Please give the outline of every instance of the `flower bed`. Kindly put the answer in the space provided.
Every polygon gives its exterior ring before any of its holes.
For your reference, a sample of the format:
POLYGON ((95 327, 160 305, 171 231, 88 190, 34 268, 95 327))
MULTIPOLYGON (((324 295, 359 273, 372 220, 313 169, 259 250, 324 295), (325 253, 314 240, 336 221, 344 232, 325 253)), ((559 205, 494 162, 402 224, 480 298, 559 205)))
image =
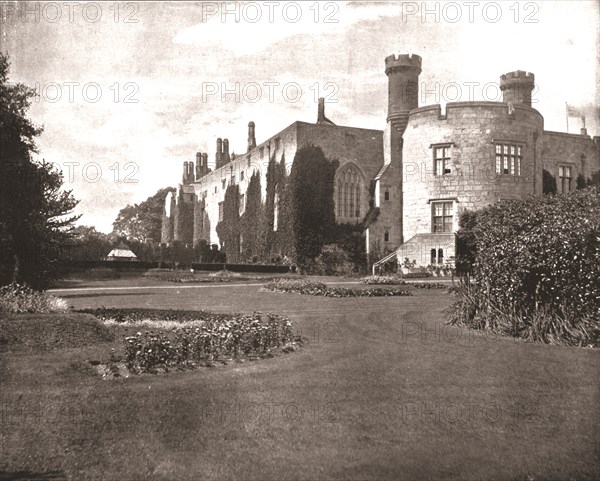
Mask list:
MULTIPOLYGON (((161 270, 153 271, 152 270, 147 272, 144 276, 168 282, 179 283, 205 283, 226 282, 230 282, 234 276, 213 275, 204 275, 199 273, 195 273, 187 271, 178 270, 170 271, 161 270)), ((246 279, 239 276, 238 276, 238 279, 246 279)))
POLYGON ((368 276, 361 279, 360 282, 361 284, 372 285, 406 285, 406 282, 402 279, 397 277, 377 275, 368 276))
POLYGON ((269 281, 284 278, 288 279, 291 277, 272 276, 268 277, 260 276, 245 276, 240 273, 222 270, 208 274, 189 272, 178 270, 164 270, 149 270, 144 276, 162 281, 176 283, 225 283, 233 281, 243 281, 254 280, 269 281))
POLYGON ((120 363, 131 373, 150 373, 165 372, 173 368, 190 368, 203 365, 211 365, 215 361, 222 361, 245 358, 270 357, 277 348, 287 352, 295 350, 291 323, 288 318, 272 314, 255 313, 249 316, 216 314, 207 312, 122 309, 98 309, 96 315, 106 321, 114 320, 114 316, 121 316, 122 322, 139 323, 152 319, 156 321, 178 320, 180 324, 169 331, 154 331, 138 332, 123 339, 125 352, 121 360, 112 350, 109 362, 101 368, 118 378, 120 363))
POLYGON ((390 289, 380 288, 358 289, 339 287, 329 287, 323 283, 304 280, 285 280, 281 281, 270 282, 264 285, 264 289, 275 292, 288 292, 306 295, 333 297, 339 298, 344 297, 380 297, 403 296, 411 296, 412 294, 408 289, 390 289))
POLYGON ((410 272, 404 273, 403 272, 402 277, 406 279, 415 278, 426 278, 434 276, 431 272, 423 271, 420 272, 410 272))
POLYGON ((438 282, 413 282, 409 284, 407 285, 409 285, 416 288, 427 289, 449 289, 450 285, 449 284, 445 284, 438 282))
POLYGON ((115 308, 106 308, 103 307, 94 309, 83 309, 78 312, 80 312, 92 314, 101 320, 122 323, 137 323, 145 321, 172 321, 178 323, 182 323, 192 321, 210 321, 215 322, 231 320, 234 316, 230 314, 220 314, 203 311, 198 311, 162 309, 115 308))

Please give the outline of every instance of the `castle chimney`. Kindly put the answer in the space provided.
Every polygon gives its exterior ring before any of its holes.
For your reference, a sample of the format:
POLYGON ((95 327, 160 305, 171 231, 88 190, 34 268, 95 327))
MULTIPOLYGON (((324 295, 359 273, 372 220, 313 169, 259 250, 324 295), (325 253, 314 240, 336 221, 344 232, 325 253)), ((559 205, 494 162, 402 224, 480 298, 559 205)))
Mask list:
POLYGON ((194 177, 194 162, 192 161, 191 160, 188 164, 188 180, 189 182, 193 182, 195 180, 194 177))
POLYGON ((216 168, 217 170, 220 166, 221 167, 223 155, 222 154, 222 143, 223 143, 221 138, 217 138, 217 142, 216 161, 216 168))
POLYGON ((229 143, 228 139, 224 139, 223 142, 223 153, 222 160, 223 164, 228 163, 231 159, 230 160, 229 147, 229 143))
POLYGON ((208 154, 206 153, 202 153, 202 162, 203 174, 205 175, 209 172, 208 163, 208 158, 207 160, 208 154))
POLYGON ((500 78, 500 89, 503 93, 503 103, 522 104, 531 107, 531 95, 534 88, 534 74, 527 72, 518 70, 502 75, 500 78))
POLYGON ((195 174, 196 180, 199 180, 203 175, 202 154, 199 152, 196 153, 196 157, 195 174))
POLYGON ((583 127, 580 132, 582 133, 580 134, 586 136, 588 135, 587 128, 583 127))
POLYGON ((248 145, 247 150, 248 152, 254 148, 256 147, 255 130, 255 123, 251 120, 248 125, 248 145))
POLYGON ((186 161, 184 161, 183 164, 183 171, 182 182, 184 185, 188 183, 188 171, 189 169, 188 164, 190 164, 186 161))
POLYGON ((317 123, 321 123, 324 121, 325 117, 325 104, 324 99, 325 98, 321 97, 318 100, 318 114, 317 123))

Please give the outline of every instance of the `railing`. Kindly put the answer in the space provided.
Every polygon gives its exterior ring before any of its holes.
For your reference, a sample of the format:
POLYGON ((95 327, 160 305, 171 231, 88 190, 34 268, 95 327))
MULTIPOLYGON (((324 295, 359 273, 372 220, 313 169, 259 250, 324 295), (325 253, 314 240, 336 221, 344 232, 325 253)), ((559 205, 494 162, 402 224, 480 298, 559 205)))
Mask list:
POLYGON ((376 276, 376 268, 386 263, 392 259, 393 258, 397 256, 397 250, 396 250, 385 257, 376 262, 372 265, 372 274, 376 276))

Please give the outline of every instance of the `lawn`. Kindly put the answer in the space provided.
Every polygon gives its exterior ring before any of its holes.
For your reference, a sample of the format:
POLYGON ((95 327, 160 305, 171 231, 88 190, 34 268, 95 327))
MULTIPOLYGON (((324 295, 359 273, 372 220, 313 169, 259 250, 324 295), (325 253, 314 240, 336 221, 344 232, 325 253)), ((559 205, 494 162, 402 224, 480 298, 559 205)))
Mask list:
POLYGON ((120 348, 121 330, 116 340, 90 346, 36 353, 20 352, 3 353, 0 366, 2 413, 0 479, 15 479, 136 480, 424 480, 600 480, 600 431, 599 352, 595 350, 528 344, 445 326, 443 311, 451 299, 445 290, 414 289, 412 297, 356 298, 325 298, 260 291, 260 283, 211 285, 174 285, 131 290, 123 280, 103 282, 117 290, 74 290, 57 293, 75 307, 130 307, 203 309, 219 312, 273 312, 291 318, 295 332, 309 340, 301 350, 272 358, 186 372, 138 376, 112 381, 101 380, 87 360, 106 359, 111 347, 120 348), (23 471, 30 472, 30 478, 16 478, 23 471))

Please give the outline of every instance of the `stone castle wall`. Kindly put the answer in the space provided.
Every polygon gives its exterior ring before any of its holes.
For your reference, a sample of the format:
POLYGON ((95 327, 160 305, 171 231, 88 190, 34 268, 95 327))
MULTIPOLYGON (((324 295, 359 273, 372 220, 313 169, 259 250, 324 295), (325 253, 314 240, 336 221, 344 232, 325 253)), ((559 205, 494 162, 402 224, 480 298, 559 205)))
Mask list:
MULTIPOLYGON (((266 196, 266 176, 270 156, 274 156, 277 163, 285 160, 287 174, 289 174, 294 157, 299 146, 314 145, 321 147, 328 159, 338 159, 340 170, 349 164, 355 165, 361 173, 364 179, 361 201, 363 216, 368 211, 369 193, 369 183, 381 164, 383 144, 382 131, 324 124, 313 124, 302 122, 296 122, 243 155, 238 155, 227 164, 187 184, 178 186, 182 194, 178 197, 186 203, 201 203, 195 209, 194 220, 203 219, 201 229, 197 225, 192 229, 194 244, 202 239, 212 244, 220 244, 216 229, 219 219, 219 204, 223 202, 227 187, 233 183, 239 185, 240 195, 245 195, 251 177, 255 171, 260 173, 263 202, 266 196)), ((176 225, 172 234, 163 237, 163 242, 170 243, 174 240, 180 240, 185 243, 193 243, 186 235, 187 231, 177 231, 176 225)), ((171 213, 170 224, 177 224, 173 221, 174 217, 181 218, 178 203, 171 213)), ((170 229, 164 229, 168 234, 170 229)))
POLYGON ((435 105, 413 110, 404 136, 403 163, 403 214, 404 240, 407 241, 417 233, 432 233, 432 207, 430 202, 436 200, 452 200, 454 204, 453 231, 457 231, 459 214, 465 210, 475 210, 500 200, 522 198, 530 194, 540 194, 542 190, 542 164, 541 159, 542 145, 543 117, 534 109, 522 105, 511 106, 503 103, 481 102, 447 104, 446 114, 442 116, 440 105, 435 105), (522 146, 521 175, 496 175, 495 142, 515 143, 522 146), (444 175, 434 175, 433 149, 438 144, 451 144, 451 173, 444 175))
POLYGON ((577 176, 581 174, 586 178, 591 178, 592 174, 600 169, 600 137, 592 138, 586 135, 579 135, 548 131, 544 131, 543 136, 542 161, 544 169, 548 170, 558 181, 559 170, 559 166, 570 166, 573 170, 573 182, 575 182, 577 176))

